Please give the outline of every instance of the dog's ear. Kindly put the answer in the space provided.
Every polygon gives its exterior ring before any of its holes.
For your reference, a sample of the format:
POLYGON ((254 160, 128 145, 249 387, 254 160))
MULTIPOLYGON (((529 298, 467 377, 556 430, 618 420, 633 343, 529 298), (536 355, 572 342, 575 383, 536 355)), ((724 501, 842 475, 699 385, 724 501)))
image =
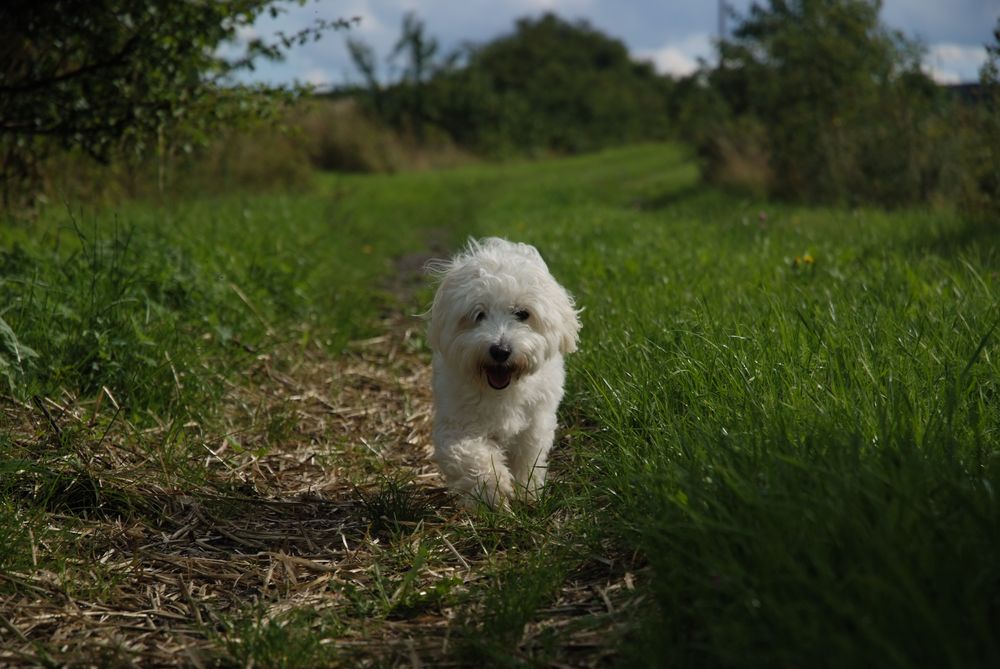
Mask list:
POLYGON ((445 293, 450 289, 448 275, 443 275, 435 295, 431 307, 426 314, 428 323, 427 332, 427 341, 433 351, 441 351, 448 319, 447 308, 445 302, 445 293))
POLYGON ((556 304, 557 330, 559 338, 559 351, 563 354, 571 353, 576 351, 581 327, 579 316, 580 311, 575 308, 574 301, 567 291, 560 287, 559 289, 562 294, 556 304))
POLYGON ((442 297, 448 277, 454 268, 454 262, 446 260, 431 260, 424 265, 424 272, 430 276, 437 286, 431 307, 422 315, 427 322, 427 341, 433 351, 439 350, 443 334, 445 319, 443 312, 442 297))
POLYGON ((560 338, 560 352, 564 354, 571 353, 576 351, 579 338, 579 333, 581 326, 576 311, 572 312, 572 320, 569 327, 564 330, 560 338))
POLYGON ((427 341, 432 351, 438 351, 441 335, 441 331, 440 318, 435 318, 433 308, 422 315, 427 322, 427 341))

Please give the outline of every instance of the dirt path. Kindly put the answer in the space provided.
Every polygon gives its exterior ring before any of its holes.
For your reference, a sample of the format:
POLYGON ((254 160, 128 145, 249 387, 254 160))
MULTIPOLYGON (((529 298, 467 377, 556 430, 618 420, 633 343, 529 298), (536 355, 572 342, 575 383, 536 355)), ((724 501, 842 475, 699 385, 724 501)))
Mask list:
MULTIPOLYGON (((84 658, 129 659, 141 664, 200 664, 217 655, 219 642, 206 630, 227 628, 231 614, 259 605, 262 618, 304 606, 320 612, 339 603, 338 589, 360 593, 373 589, 372 568, 384 552, 371 528, 394 528, 412 521, 382 517, 383 513, 416 514, 434 509, 437 522, 447 522, 454 510, 427 458, 430 412, 428 369, 411 326, 398 320, 386 323, 386 336, 355 344, 353 355, 333 361, 317 350, 282 360, 278 354, 260 356, 245 377, 246 383, 232 388, 226 399, 227 435, 205 444, 206 466, 221 476, 232 493, 220 495, 217 490, 167 490, 151 484, 156 474, 143 477, 132 435, 123 429, 109 435, 91 454, 91 460, 119 464, 125 477, 115 480, 110 467, 100 467, 88 483, 121 491, 142 512, 95 519, 53 513, 51 523, 62 541, 65 532, 97 560, 91 569, 86 560, 66 565, 62 574, 43 569, 0 575, 17 593, 0 603, 4 636, 0 657, 3 663, 78 662, 84 658), (88 597, 80 595, 106 582, 88 597)), ((62 432, 86 424, 91 406, 62 406, 56 424, 62 432)), ((20 432, 38 434, 52 427, 34 411, 34 420, 20 432)), ((382 641, 349 634, 338 642, 353 648, 382 641)), ((42 543, 30 546, 34 556, 60 549, 42 543)), ((465 569, 464 558, 455 553, 450 569, 465 569)), ((435 567, 439 576, 450 567, 445 556, 435 567)))
MULTIPOLYGON (((84 459, 59 494, 59 500, 80 500, 53 507, 45 537, 29 534, 32 568, 0 573, 0 664, 207 666, 219 663, 236 666, 335 664, 444 665, 457 663, 454 648, 475 631, 474 604, 460 602, 504 557, 503 527, 482 526, 454 506, 429 460, 431 407, 430 373, 419 320, 394 314, 382 323, 383 336, 352 344, 350 354, 333 360, 318 346, 280 350, 259 356, 224 397, 225 434, 200 437, 205 459, 197 466, 211 475, 200 486, 171 485, 160 466, 177 435, 171 426, 141 432, 118 420, 109 431, 92 429, 98 401, 47 400, 35 407, 10 403, 4 409, 16 435, 25 440, 55 438, 74 430, 85 434, 76 455, 84 459)), ((621 627, 621 611, 636 600, 627 566, 599 559, 586 563, 564 583, 540 622, 527 625, 511 654, 524 654, 561 629, 561 663, 590 666, 608 660, 610 634, 621 627)))

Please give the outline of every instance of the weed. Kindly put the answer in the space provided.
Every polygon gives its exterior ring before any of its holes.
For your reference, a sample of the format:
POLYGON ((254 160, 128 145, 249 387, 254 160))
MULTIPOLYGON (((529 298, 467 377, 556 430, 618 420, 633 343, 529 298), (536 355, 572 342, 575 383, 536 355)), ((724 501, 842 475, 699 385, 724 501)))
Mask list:
POLYGON ((407 533, 414 531, 420 521, 433 513, 425 500, 421 498, 420 491, 411 481, 382 476, 370 492, 358 491, 363 516, 369 525, 369 531, 376 535, 407 533))
POLYGON ((243 615, 224 619, 220 631, 216 633, 226 653, 221 659, 223 666, 241 667, 256 666, 290 669, 322 666, 330 664, 335 657, 331 647, 323 643, 323 635, 313 628, 319 624, 325 634, 337 634, 336 624, 331 628, 328 622, 310 610, 296 610, 280 616, 269 616, 263 607, 258 606, 243 615))

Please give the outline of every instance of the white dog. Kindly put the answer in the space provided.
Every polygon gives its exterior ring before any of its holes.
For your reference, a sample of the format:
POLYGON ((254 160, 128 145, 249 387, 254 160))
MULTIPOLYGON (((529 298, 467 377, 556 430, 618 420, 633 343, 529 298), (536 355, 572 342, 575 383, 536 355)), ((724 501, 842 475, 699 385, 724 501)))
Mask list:
POLYGON ((433 430, 434 458, 452 489, 461 494, 467 507, 481 500, 493 507, 504 506, 515 496, 535 497, 544 483, 548 453, 553 443, 557 408, 562 398, 565 374, 563 355, 575 350, 581 325, 571 295, 552 277, 538 251, 530 245, 492 238, 470 241, 466 249, 451 260, 429 267, 440 278, 430 315, 428 340, 433 352, 433 382, 435 413, 433 430))

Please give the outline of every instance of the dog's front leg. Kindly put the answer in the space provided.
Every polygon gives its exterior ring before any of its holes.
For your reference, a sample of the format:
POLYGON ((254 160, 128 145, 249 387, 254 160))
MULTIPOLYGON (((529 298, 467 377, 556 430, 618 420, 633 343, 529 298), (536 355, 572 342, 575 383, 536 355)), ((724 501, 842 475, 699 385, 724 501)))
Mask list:
POLYGON ((487 438, 472 438, 438 441, 435 447, 435 460, 442 471, 450 488, 461 495, 463 505, 468 509, 474 509, 480 500, 492 508, 504 507, 513 495, 514 489, 513 480, 502 451, 497 444, 487 438))
POLYGON ((533 425, 516 437, 509 453, 510 468, 518 493, 526 495, 528 499, 536 498, 544 484, 546 476, 548 454, 553 444, 555 427, 547 423, 533 425))

